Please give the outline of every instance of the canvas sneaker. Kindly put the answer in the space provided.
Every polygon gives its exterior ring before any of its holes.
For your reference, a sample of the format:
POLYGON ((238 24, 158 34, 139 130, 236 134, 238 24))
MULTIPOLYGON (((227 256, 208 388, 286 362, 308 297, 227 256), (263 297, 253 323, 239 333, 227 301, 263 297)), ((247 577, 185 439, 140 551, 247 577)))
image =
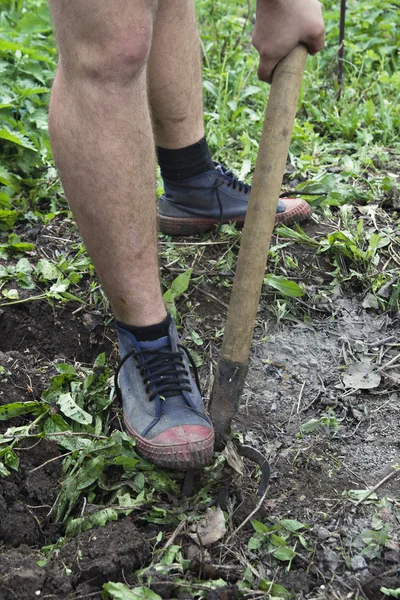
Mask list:
MULTIPOLYGON (((170 235, 184 235, 201 234, 213 229, 215 225, 221 226, 225 223, 234 222, 239 226, 243 225, 247 209, 251 186, 241 181, 229 170, 218 163, 214 163, 216 168, 194 177, 176 182, 164 181, 165 192, 159 199, 159 230, 163 233, 170 235)), ((309 204, 301 198, 279 198, 275 221, 275 225, 281 224, 290 225, 309 219, 312 213, 309 204)))
POLYGON ((172 320, 167 335, 154 341, 138 342, 132 333, 117 325, 117 329, 121 360, 115 374, 115 389, 123 407, 124 421, 127 431, 136 438, 137 449, 144 458, 160 467, 179 470, 201 468, 211 461, 214 447, 214 433, 210 418, 206 414, 199 388, 197 371, 188 351, 180 343, 175 324, 172 320), (195 379, 190 375, 189 360, 194 368, 195 379))

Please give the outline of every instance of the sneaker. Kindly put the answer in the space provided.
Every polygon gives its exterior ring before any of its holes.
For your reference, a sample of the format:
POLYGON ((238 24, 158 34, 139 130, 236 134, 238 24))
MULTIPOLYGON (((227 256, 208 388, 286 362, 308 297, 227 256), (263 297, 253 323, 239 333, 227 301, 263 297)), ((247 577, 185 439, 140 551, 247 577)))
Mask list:
POLYGON ((115 389, 123 407, 124 420, 127 431, 135 437, 138 450, 144 458, 160 467, 178 470, 184 470, 203 467, 212 460, 214 441, 214 434, 211 421, 206 414, 199 389, 199 381, 197 371, 190 354, 180 343, 175 324, 172 320, 167 336, 154 341, 138 342, 132 333, 118 326, 117 327, 121 360, 115 374, 115 389), (195 382, 191 375, 188 358, 192 364, 195 375, 195 382))
MULTIPOLYGON (((195 177, 177 182, 164 181, 165 192, 159 199, 159 229, 162 233, 170 235, 183 235, 202 234, 212 229, 216 225, 220 227, 225 223, 234 222, 241 227, 244 222, 251 189, 250 185, 240 181, 232 172, 218 163, 214 163, 216 170, 206 172, 195 177)), ((278 204, 275 225, 281 224, 290 225, 304 221, 312 216, 311 210, 307 202, 299 198, 280 198, 278 204)))

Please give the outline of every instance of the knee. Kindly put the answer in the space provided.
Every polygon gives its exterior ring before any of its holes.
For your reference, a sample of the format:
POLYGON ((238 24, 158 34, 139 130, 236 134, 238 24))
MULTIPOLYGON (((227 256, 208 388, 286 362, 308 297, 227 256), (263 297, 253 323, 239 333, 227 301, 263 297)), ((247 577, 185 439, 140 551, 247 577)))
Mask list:
POLYGON ((72 52, 65 52, 60 47, 60 64, 64 72, 69 78, 81 80, 102 86, 121 87, 127 86, 136 80, 145 68, 149 54, 151 45, 152 29, 150 22, 148 26, 144 26, 135 31, 121 31, 105 37, 104 39, 84 40, 76 44, 72 52))

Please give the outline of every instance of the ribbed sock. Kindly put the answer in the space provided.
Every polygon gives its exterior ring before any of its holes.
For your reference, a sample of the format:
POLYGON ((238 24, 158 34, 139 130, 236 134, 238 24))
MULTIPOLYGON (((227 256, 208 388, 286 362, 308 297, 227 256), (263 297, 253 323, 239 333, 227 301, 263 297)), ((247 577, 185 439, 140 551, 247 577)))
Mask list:
POLYGON ((167 316, 161 323, 148 326, 140 327, 130 325, 117 321, 116 322, 118 326, 134 334, 134 335, 138 342, 153 341, 168 335, 169 326, 172 319, 170 314, 167 314, 167 316))
POLYGON ((167 149, 158 147, 157 152, 158 160, 161 170, 162 177, 169 181, 178 181, 194 177, 208 171, 215 169, 205 136, 199 142, 180 149, 167 149))

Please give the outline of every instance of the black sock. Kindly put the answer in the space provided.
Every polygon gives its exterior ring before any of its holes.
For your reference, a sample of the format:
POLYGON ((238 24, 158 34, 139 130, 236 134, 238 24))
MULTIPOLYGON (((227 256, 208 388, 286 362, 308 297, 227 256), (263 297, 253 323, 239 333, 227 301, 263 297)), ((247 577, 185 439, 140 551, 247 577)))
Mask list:
POLYGON ((167 314, 167 316, 161 323, 153 325, 140 327, 130 325, 117 321, 116 322, 118 326, 123 328, 132 333, 133 333, 138 342, 153 341, 168 335, 168 330, 172 319, 170 314, 167 314))
POLYGON ((158 160, 161 170, 162 177, 169 181, 177 181, 194 177, 208 171, 215 169, 205 136, 199 142, 180 149, 166 149, 158 147, 157 152, 158 160))

